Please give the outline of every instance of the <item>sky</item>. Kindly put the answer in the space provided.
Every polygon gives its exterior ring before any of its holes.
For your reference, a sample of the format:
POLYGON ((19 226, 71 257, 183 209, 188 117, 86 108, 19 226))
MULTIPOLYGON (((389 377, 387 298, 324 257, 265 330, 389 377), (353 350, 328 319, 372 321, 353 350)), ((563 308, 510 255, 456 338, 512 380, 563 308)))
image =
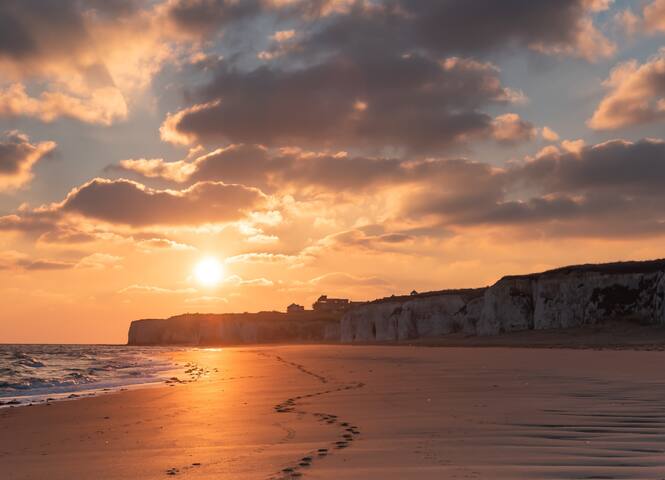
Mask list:
POLYGON ((125 343, 129 321, 192 312, 236 312, 285 309, 292 302, 309 306, 320 294, 362 300, 409 292, 490 285, 504 275, 539 271, 570 264, 665 257, 665 0, 128 0, 4 0, 0 5, 0 298, 4 299, 0 322, 0 342, 125 343), (217 282, 201 282, 195 271, 201 259, 215 258, 223 272, 217 282))

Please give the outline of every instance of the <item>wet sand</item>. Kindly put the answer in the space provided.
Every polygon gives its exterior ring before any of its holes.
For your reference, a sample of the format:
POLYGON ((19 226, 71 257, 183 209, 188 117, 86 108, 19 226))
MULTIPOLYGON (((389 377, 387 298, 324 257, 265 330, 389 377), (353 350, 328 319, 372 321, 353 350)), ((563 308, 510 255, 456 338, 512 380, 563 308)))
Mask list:
POLYGON ((314 479, 665 479, 665 352, 487 348, 423 348, 403 346, 322 346, 318 345, 191 350, 181 354, 181 360, 192 362, 207 372, 195 382, 162 386, 52 404, 0 410, 0 478, 7 479, 263 479, 309 478, 314 479))

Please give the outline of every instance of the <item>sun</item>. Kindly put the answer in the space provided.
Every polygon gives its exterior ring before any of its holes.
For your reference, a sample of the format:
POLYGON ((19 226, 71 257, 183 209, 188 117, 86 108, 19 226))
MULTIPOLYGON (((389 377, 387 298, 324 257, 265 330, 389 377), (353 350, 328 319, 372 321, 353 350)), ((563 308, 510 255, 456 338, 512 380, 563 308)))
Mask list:
POLYGON ((219 284, 223 277, 223 265, 214 257, 207 257, 200 260, 196 265, 194 271, 194 275, 198 283, 204 286, 211 287, 219 284))

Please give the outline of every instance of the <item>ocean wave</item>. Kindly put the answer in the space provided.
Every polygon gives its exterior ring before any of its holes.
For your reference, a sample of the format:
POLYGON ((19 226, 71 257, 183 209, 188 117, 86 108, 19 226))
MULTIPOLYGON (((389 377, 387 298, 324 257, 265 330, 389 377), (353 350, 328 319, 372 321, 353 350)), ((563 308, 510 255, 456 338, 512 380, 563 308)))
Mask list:
POLYGON ((16 351, 13 354, 14 361, 12 363, 13 366, 21 367, 36 368, 41 368, 45 366, 43 363, 33 358, 22 352, 16 351))
POLYGON ((158 381, 168 378, 176 367, 163 350, 137 347, 107 346, 31 345, 0 345, 0 398, 41 395, 75 392, 79 390, 107 386, 117 386, 158 381))

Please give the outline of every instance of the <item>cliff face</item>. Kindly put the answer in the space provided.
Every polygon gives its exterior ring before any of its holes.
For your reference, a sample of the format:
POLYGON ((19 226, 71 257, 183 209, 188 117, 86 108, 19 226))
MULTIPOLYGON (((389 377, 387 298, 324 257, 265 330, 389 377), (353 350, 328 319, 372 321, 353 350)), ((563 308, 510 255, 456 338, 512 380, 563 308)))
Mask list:
POLYGON ((586 326, 610 321, 623 320, 645 324, 665 324, 665 260, 654 261, 572 266, 536 274, 504 277, 489 288, 431 292, 409 296, 387 298, 366 303, 347 311, 340 320, 338 316, 313 312, 290 314, 267 312, 251 314, 187 314, 160 320, 140 320, 132 322, 129 333, 129 345, 207 345, 294 342, 358 342, 391 341, 438 337, 452 333, 461 332, 471 335, 495 335, 505 332, 586 326))
POLYGON ((368 303, 349 311, 341 319, 341 338, 342 342, 367 341, 389 341, 433 337, 461 331, 474 334, 481 313, 483 288, 474 290, 446 291, 419 296, 391 298, 368 303))
POLYGON ((323 314, 309 313, 287 314, 276 312, 263 312, 259 313, 233 314, 188 314, 162 319, 148 319, 133 321, 130 327, 128 345, 225 345, 259 343, 318 342, 340 341, 339 317, 323 314))
POLYGON ((387 341, 435 337, 458 331, 478 335, 494 335, 499 333, 532 329, 566 328, 590 325, 609 321, 626 320, 647 324, 665 324, 665 259, 647 262, 631 262, 567 267, 538 274, 504 277, 488 289, 435 292, 421 296, 387 299, 366 304, 345 314, 341 321, 341 341, 346 342, 387 341))
POLYGON ((479 335, 489 335, 528 328, 539 329, 566 328, 597 324, 609 321, 626 320, 647 324, 665 324, 664 298, 665 294, 665 261, 654 261, 568 267, 538 274, 516 277, 506 277, 490 288, 486 296, 477 331, 479 335))

